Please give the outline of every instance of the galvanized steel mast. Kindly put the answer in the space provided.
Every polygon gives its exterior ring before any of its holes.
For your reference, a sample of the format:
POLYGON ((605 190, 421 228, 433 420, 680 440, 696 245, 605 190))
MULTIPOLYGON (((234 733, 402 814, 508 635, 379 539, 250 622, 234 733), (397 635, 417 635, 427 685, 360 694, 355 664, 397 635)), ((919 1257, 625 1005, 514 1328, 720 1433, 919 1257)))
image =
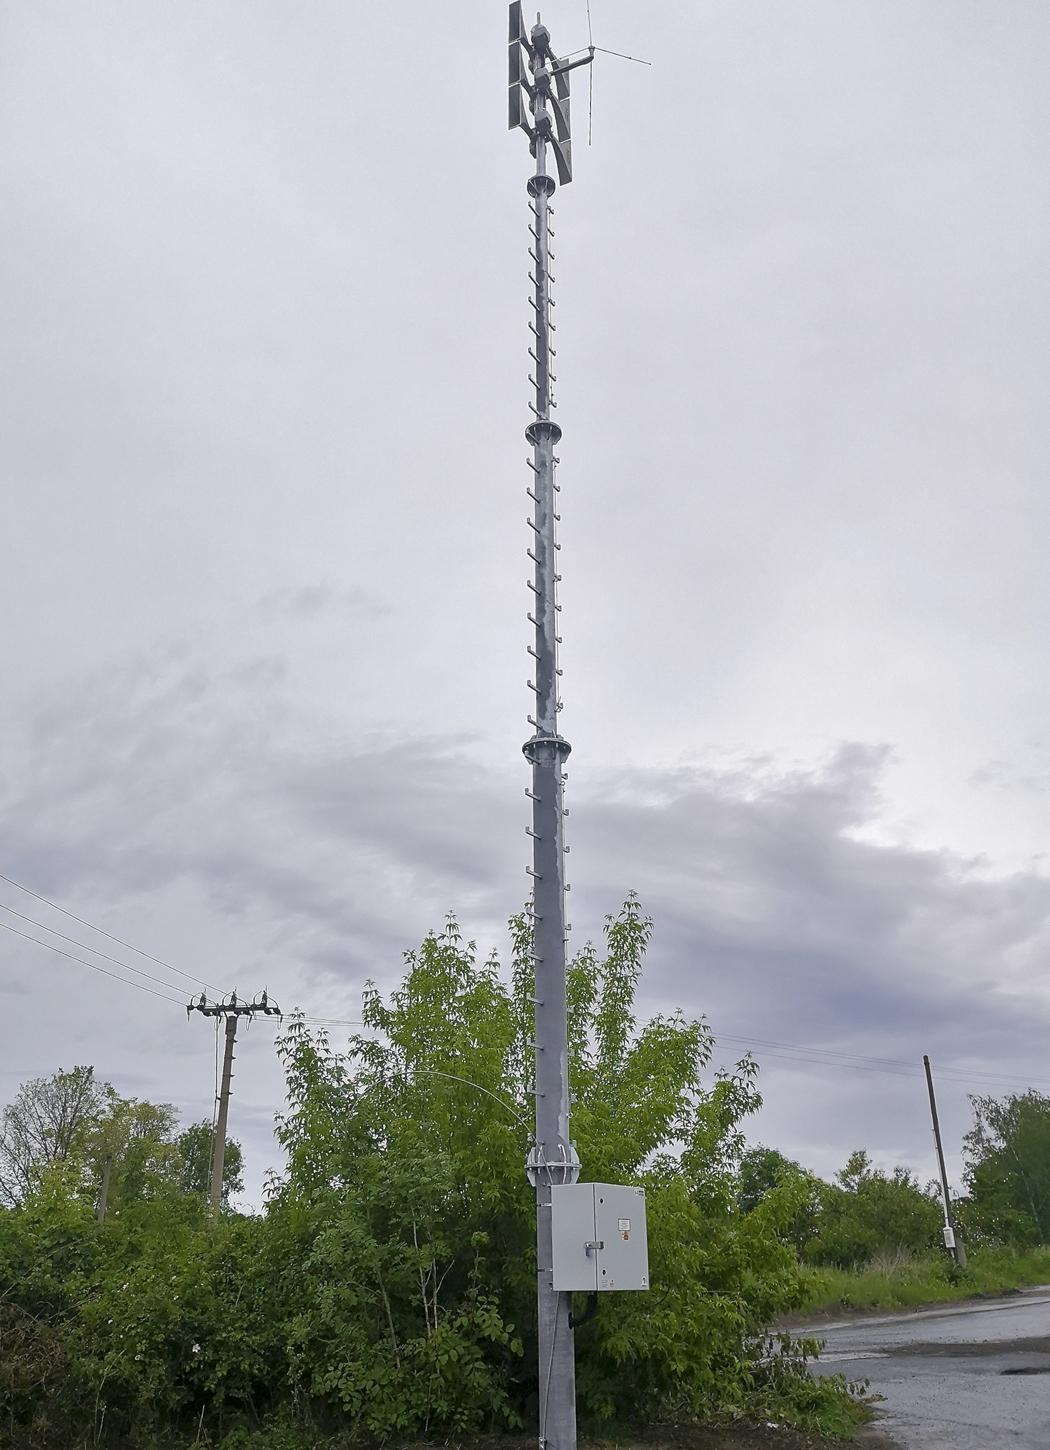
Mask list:
POLYGON ((550 203, 557 184, 546 168, 552 159, 562 185, 571 180, 568 71, 591 60, 560 62, 552 51, 550 34, 540 21, 526 34, 520 3, 510 6, 510 125, 527 131, 536 165, 527 183, 531 215, 531 348, 534 416, 524 432, 532 447, 530 495, 532 502, 530 557, 533 563, 529 617, 535 640, 528 650, 534 660, 532 734, 522 748, 532 767, 531 789, 533 854, 531 908, 535 962, 535 1061, 536 1133, 527 1168, 536 1191, 537 1231, 537 1288, 540 1445, 548 1450, 576 1450, 574 1347, 569 1295, 554 1290, 551 1218, 551 1187, 577 1181, 580 1164, 570 1141, 566 989, 566 933, 563 809, 564 766, 571 747, 559 730, 559 631, 556 454, 562 431, 552 418, 553 346, 550 203))

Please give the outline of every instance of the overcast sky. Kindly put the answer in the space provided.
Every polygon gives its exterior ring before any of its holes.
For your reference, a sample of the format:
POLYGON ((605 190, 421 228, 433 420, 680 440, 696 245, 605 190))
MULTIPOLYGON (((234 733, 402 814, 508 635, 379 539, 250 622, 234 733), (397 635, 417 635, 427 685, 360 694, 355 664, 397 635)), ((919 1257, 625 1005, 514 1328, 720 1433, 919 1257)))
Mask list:
MULTIPOLYGON (((831 1174, 855 1146, 933 1175, 920 1054, 945 1066, 940 1103, 955 1176, 969 1093, 1049 1082, 1050 571, 1049 190, 1050 20, 1044 0, 650 2, 592 0, 595 43, 652 60, 652 69, 600 55, 586 148, 586 79, 575 82, 576 181, 556 198, 565 683, 574 938, 585 940, 633 887, 657 920, 643 1005, 708 1014, 716 1033, 915 1064, 883 1072, 756 1047, 767 1104, 750 1133, 831 1174)), ((452 909, 486 952, 526 895, 526 700, 527 143, 506 131, 504 0, 358 5, 260 0, 7 0, 0 68, 0 263, 3 528, 0 872, 210 984, 354 1019, 366 977, 393 984, 403 952, 452 909)), ((123 1091, 172 1101, 188 1119, 211 1114, 214 1039, 205 1020, 5 932, 0 947, 0 1101, 26 1076, 88 1061, 123 1091)), ((250 1197, 257 1200, 282 1089, 269 1027, 257 1026, 239 1048, 231 1130, 246 1143, 250 1197)), ((0 903, 170 981, 178 999, 190 985, 0 882, 0 903)), ((563 53, 587 43, 585 0, 558 0, 543 15, 563 53)))

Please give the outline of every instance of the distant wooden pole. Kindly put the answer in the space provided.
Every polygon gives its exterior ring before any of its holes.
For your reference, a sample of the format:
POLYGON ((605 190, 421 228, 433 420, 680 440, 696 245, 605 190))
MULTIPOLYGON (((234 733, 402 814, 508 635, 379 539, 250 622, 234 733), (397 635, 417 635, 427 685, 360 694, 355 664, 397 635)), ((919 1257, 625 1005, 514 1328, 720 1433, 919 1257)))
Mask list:
POLYGON ((945 1221, 944 1230, 945 1245, 960 1268, 964 1268, 966 1264, 965 1249, 957 1237, 951 1209, 951 1201, 940 1130, 930 1059, 928 1055, 924 1055, 923 1059, 931 1112, 932 1124, 941 1180, 945 1221))

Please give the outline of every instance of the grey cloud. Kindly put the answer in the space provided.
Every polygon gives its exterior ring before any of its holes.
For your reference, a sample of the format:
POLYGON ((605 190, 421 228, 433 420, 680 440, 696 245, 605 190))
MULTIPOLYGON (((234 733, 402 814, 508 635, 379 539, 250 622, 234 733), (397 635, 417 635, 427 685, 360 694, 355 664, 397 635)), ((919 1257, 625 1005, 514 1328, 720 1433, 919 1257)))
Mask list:
POLYGON ((327 583, 318 583, 284 587, 269 591, 259 599, 257 608, 264 617, 271 619, 309 620, 329 610, 374 619, 390 613, 390 606, 377 596, 363 589, 340 587, 327 583))
MULTIPOLYGON (((315 0, 307 26, 271 7, 11 1, 0 124, 5 529, 0 784, 8 872, 218 985, 256 986, 350 1016, 364 975, 393 979, 403 950, 453 906, 486 947, 524 896, 523 708, 526 146, 503 130, 504 9, 467 0, 453 34, 421 0, 370 9, 315 0)), ((1048 493, 1048 169, 1050 35, 1042 5, 734 3, 646 10, 647 71, 606 57, 596 86, 595 138, 557 204, 565 652, 576 938, 635 886, 657 916, 646 1001, 710 1012, 716 1026, 913 1060, 918 1052, 1039 1072, 1046 1010, 1045 760, 1048 493)), ((161 1096, 207 1093, 211 1045, 200 1023, 167 1023, 168 1005, 94 978, 91 1016, 81 1011, 84 970, 6 938, 10 1046, 41 1052, 41 1002, 57 1053, 90 1047, 112 1075, 156 1072, 161 1096)), ((909 1082, 767 1059, 770 1101, 757 1128, 819 1160, 863 1140, 887 1154, 926 1150, 909 1082)), ((243 1102, 277 1101, 280 1079, 257 1037, 237 1064, 243 1102)), ((604 0, 605 39, 637 33, 638 8, 604 0)), ((558 44, 585 39, 585 5, 558 14, 558 44)))
MULTIPOLYGON (((288 1008, 300 1002, 327 1015, 355 1017, 365 978, 390 986, 400 971, 401 953, 453 908, 484 950, 503 941, 502 922, 525 898, 524 765, 500 770, 478 763, 473 741, 462 736, 360 744, 334 741, 291 708, 281 672, 237 676, 189 661, 158 673, 133 670, 84 684, 85 711, 50 702, 33 712, 17 749, 19 792, 3 803, 14 849, 7 873, 63 898, 103 900, 118 919, 141 897, 174 891, 215 934, 232 933, 238 957, 223 969, 243 988, 257 976, 288 1008)), ((985 1072, 1039 1072, 1049 1001, 1032 973, 1050 933, 1050 882, 1022 873, 994 882, 974 874, 971 862, 948 853, 874 844, 855 834, 878 813, 887 747, 848 744, 819 767, 777 770, 769 763, 573 774, 571 801, 574 939, 600 935, 602 918, 633 888, 656 919, 656 932, 643 986, 644 1006, 708 1014, 715 1031, 917 1062, 923 1052, 985 1072)), ((780 1146, 825 1164, 860 1142, 922 1158, 925 1130, 912 1112, 874 1110, 901 1090, 891 1077, 858 1094, 853 1071, 831 1072, 809 1067, 821 1092, 780 1146)), ((769 1080, 797 1099, 801 1066, 768 1061, 769 1080)), ((201 1051, 200 1035, 184 1034, 163 1051, 178 1082, 177 1061, 201 1051)), ((108 1031, 99 1020, 89 1039, 103 1049, 108 1031)), ((253 1119, 253 1152, 270 1154, 253 1119)), ((71 966, 70 990, 89 990, 71 966)))

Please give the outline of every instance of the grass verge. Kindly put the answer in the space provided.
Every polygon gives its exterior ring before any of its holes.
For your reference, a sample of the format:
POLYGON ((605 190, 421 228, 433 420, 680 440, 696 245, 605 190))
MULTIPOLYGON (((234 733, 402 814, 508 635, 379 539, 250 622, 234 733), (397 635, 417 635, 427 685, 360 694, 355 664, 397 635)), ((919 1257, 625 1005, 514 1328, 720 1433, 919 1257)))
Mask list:
POLYGON ((816 1269, 809 1271, 809 1291, 798 1312, 803 1315, 829 1314, 845 1310, 903 1309, 997 1293, 1050 1282, 1050 1247, 1021 1253, 1004 1250, 978 1249, 972 1252, 966 1270, 959 1271, 946 1255, 926 1257, 897 1257, 850 1270, 816 1269))
MULTIPOLYGON (((593 1436, 582 1434, 579 1441, 580 1450, 897 1450, 890 1441, 883 1438, 876 1430, 866 1431, 859 1442, 797 1431, 783 1426, 738 1424, 730 1427, 687 1425, 654 1425, 643 1431, 637 1430, 593 1436)), ((383 1442, 384 1450, 535 1450, 535 1435, 453 1436, 436 1441, 399 1440, 396 1436, 383 1442)), ((296 1440, 291 1450, 369 1450, 368 1442, 337 1439, 296 1440)), ((285 1450, 291 1443, 283 1439, 273 1440, 262 1432, 249 1442, 250 1450, 285 1450)))

